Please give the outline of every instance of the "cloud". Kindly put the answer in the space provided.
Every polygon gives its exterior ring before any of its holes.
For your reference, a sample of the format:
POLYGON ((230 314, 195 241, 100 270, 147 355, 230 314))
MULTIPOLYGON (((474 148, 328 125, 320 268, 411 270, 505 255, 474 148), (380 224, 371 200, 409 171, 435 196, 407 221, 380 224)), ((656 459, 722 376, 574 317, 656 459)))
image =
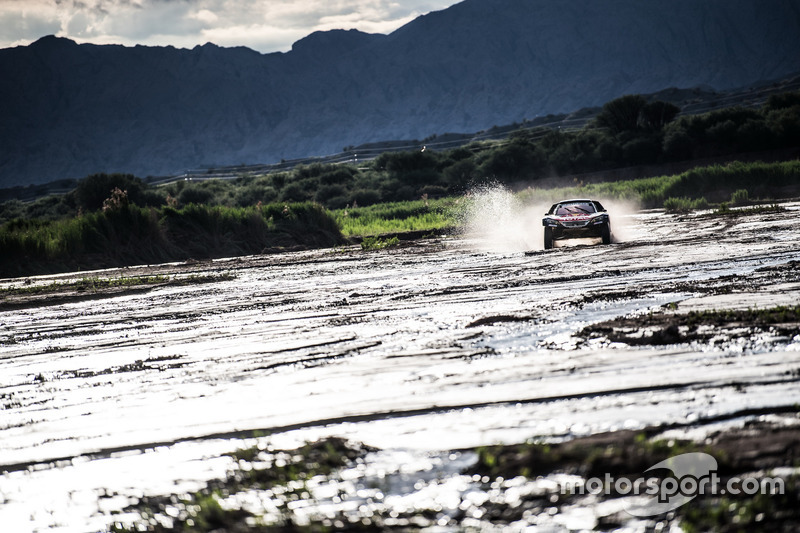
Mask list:
POLYGON ((374 33, 389 33, 423 13, 448 7, 457 0, 414 0, 402 3, 393 0, 93 0, 0 0, 0 48, 30 43, 47 34, 55 34, 82 42, 157 45, 184 47, 213 42, 222 46, 247 46, 263 52, 284 51, 291 49, 292 43, 315 31, 335 29, 354 29, 374 33))
POLYGON ((32 35, 39 36, 57 33, 61 28, 61 24, 58 19, 36 11, 21 11, 16 13, 5 11, 0 8, 0 47, 16 46, 29 43, 32 35))

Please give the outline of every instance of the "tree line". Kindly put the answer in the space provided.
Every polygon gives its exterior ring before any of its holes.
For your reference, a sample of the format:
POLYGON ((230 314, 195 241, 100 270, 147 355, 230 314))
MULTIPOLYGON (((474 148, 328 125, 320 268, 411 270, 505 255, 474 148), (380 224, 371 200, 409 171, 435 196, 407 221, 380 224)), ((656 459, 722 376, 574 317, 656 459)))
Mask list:
POLYGON ((146 207, 198 204, 240 207, 279 202, 316 202, 330 209, 459 194, 478 183, 489 181, 510 185, 535 182, 540 179, 641 165, 667 163, 766 150, 800 147, 800 91, 770 96, 760 108, 729 107, 701 114, 681 116, 679 108, 667 102, 649 101, 641 95, 627 95, 606 103, 593 120, 580 129, 572 131, 545 128, 521 129, 511 133, 506 140, 476 142, 446 151, 423 151, 387 152, 371 161, 359 164, 314 164, 297 167, 289 171, 233 180, 181 181, 158 187, 149 186, 140 179, 128 174, 95 174, 80 180, 74 191, 25 203, 14 200, 0 204, 0 222, 20 218, 56 219, 99 210, 114 188, 125 191, 131 204, 146 207))

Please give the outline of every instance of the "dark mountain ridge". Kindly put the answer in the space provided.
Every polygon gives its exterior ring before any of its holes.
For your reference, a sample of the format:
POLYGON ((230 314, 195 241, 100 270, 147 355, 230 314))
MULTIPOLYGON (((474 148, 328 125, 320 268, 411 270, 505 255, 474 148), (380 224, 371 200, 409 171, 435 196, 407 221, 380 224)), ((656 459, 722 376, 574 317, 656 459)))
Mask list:
POLYGON ((0 188, 82 176, 95 172, 130 172, 141 176, 177 173, 188 167, 266 162, 338 152, 342 147, 389 139, 422 138, 435 133, 479 131, 493 125, 599 105, 624 94, 654 92, 665 88, 707 86, 722 90, 780 77, 800 70, 800 0, 680 0, 643 2, 634 0, 468 0, 445 10, 422 16, 387 36, 340 30, 314 33, 296 43, 289 53, 262 54, 243 47, 221 48, 210 43, 190 50, 167 47, 77 45, 68 39, 45 37, 30 45, 0 51, 0 188))

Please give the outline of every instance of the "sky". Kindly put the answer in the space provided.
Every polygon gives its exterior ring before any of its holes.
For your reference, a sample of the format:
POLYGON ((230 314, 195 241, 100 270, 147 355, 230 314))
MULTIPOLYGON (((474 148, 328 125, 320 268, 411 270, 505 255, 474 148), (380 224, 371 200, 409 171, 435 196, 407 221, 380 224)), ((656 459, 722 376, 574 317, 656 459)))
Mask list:
POLYGON ((0 0, 0 49, 29 44, 46 34, 66 37, 81 43, 164 46, 171 45, 180 48, 189 48, 211 42, 224 47, 245 46, 264 53, 289 50, 294 42, 317 30, 356 29, 371 33, 389 33, 420 15, 449 7, 460 0, 151 0, 0 0))

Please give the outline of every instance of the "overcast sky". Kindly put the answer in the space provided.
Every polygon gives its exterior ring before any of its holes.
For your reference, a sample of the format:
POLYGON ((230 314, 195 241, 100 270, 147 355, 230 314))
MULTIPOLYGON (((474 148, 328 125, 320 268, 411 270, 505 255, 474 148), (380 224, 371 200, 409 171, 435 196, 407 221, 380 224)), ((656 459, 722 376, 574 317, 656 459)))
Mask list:
POLYGON ((446 8, 460 0, 152 0, 0 0, 0 48, 29 44, 42 36, 51 34, 69 38, 81 43, 114 44, 172 45, 176 47, 189 48, 211 42, 223 46, 246 46, 262 52, 285 51, 290 49, 292 43, 317 30, 354 29, 372 33, 389 33, 422 14, 446 8))

